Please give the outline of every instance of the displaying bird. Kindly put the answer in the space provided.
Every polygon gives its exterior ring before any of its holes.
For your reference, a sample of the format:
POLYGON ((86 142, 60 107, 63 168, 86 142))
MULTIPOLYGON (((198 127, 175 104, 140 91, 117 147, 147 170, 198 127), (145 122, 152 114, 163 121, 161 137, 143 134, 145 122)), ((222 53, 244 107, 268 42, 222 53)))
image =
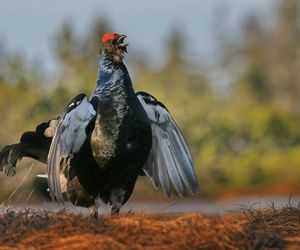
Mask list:
POLYGON ((112 213, 118 214, 122 205, 127 202, 132 193, 137 179, 139 175, 148 175, 156 188, 161 187, 168 197, 174 191, 180 196, 185 196, 188 189, 192 193, 198 193, 198 183, 194 172, 192 156, 184 137, 165 106, 155 98, 146 92, 135 93, 129 74, 123 60, 128 44, 124 42, 126 36, 108 32, 103 35, 100 56, 96 87, 90 99, 84 94, 77 95, 67 106, 60 116, 38 126, 35 132, 26 132, 22 135, 20 143, 7 146, 0 152, 0 169, 8 175, 14 175, 19 161, 24 157, 30 157, 47 164, 48 185, 52 199, 61 202, 68 199, 75 205, 90 207, 95 204, 95 200, 99 198, 104 202, 111 205, 112 213))

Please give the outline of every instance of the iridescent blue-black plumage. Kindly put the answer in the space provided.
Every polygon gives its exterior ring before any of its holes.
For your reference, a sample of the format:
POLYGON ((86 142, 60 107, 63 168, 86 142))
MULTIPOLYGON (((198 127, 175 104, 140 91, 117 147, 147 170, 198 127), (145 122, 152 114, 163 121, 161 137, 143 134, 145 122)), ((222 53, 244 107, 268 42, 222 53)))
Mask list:
POLYGON ((98 75, 94 92, 89 101, 83 93, 71 101, 58 120, 41 124, 35 132, 26 132, 22 137, 29 139, 3 149, 0 154, 0 164, 5 170, 15 166, 22 157, 31 157, 48 164, 48 174, 50 193, 53 199, 61 201, 67 196, 74 204, 88 207, 94 205, 96 199, 99 198, 112 206, 112 212, 118 213, 120 208, 129 198, 133 190, 137 177, 145 173, 152 178, 154 185, 163 188, 168 197, 173 189, 181 196, 185 195, 188 188, 192 193, 198 192, 198 186, 194 171, 192 158, 187 145, 180 131, 165 106, 152 96, 144 92, 135 94, 129 74, 122 60, 127 44, 123 42, 126 36, 113 33, 106 33, 102 39, 103 46, 99 64, 98 75))
MULTIPOLYGON (((70 175, 75 177, 74 183, 78 183, 76 177, 84 189, 95 199, 98 195, 104 202, 112 204, 112 212, 118 212, 121 206, 127 201, 131 194, 137 178, 141 172, 149 154, 152 143, 150 120, 134 92, 128 72, 125 66, 122 62, 116 63, 103 52, 100 60, 97 85, 91 100, 97 104, 96 108, 97 114, 89 131, 87 140, 80 151, 72 157, 71 164, 70 175)), ((73 202, 80 204, 86 201, 83 199, 77 199, 76 195, 70 195, 73 202)))

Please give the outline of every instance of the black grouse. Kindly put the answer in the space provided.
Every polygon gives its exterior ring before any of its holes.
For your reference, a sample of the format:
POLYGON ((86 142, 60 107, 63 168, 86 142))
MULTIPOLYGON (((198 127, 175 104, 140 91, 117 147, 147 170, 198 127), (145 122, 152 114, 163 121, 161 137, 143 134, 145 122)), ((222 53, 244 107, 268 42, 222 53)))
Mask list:
POLYGON ((90 99, 84 94, 80 94, 73 99, 58 118, 39 125, 34 132, 25 132, 20 139, 20 143, 6 146, 0 153, 0 169, 8 175, 14 175, 19 161, 24 157, 31 157, 48 165, 48 184, 51 198, 61 203, 68 198, 75 205, 90 207, 94 205, 97 198, 112 206, 112 213, 118 213, 122 205, 127 202, 132 193, 136 181, 139 175, 148 175, 156 188, 162 187, 166 195, 170 196, 172 191, 176 191, 178 195, 185 196, 188 189, 193 193, 198 192, 198 186, 193 167, 192 157, 185 139, 165 106, 150 94, 143 92, 135 93, 132 84, 128 71, 122 60, 128 44, 123 41, 127 36, 108 32, 103 35, 96 87, 90 99))

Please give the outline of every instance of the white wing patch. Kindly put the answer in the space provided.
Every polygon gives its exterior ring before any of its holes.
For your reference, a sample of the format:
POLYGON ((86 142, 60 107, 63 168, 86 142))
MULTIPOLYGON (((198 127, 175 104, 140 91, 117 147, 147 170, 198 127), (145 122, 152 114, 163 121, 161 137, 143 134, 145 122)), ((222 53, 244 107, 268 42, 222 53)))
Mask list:
POLYGON ((143 169, 146 174, 151 177, 153 183, 156 188, 162 187, 166 195, 169 196, 174 188, 179 196, 185 196, 187 187, 192 193, 196 193, 199 191, 196 177, 194 172, 192 156, 185 140, 181 132, 165 106, 152 96, 144 92, 138 92, 137 96, 151 121, 152 131, 152 148, 146 164, 143 169))
POLYGON ((60 202, 64 201, 63 193, 67 192, 68 173, 70 161, 75 153, 79 152, 83 144, 87 137, 86 132, 86 127, 96 114, 96 112, 91 104, 85 95, 76 96, 59 119, 57 127, 53 137, 48 156, 48 182, 51 198, 60 202))

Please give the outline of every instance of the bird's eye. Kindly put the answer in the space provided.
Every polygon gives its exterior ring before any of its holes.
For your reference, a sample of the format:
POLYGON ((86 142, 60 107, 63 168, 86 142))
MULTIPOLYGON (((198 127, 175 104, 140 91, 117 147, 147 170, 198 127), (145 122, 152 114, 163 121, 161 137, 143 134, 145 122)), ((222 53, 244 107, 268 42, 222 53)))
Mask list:
POLYGON ((111 49, 112 48, 115 46, 115 42, 116 41, 113 40, 109 41, 108 45, 111 49))

